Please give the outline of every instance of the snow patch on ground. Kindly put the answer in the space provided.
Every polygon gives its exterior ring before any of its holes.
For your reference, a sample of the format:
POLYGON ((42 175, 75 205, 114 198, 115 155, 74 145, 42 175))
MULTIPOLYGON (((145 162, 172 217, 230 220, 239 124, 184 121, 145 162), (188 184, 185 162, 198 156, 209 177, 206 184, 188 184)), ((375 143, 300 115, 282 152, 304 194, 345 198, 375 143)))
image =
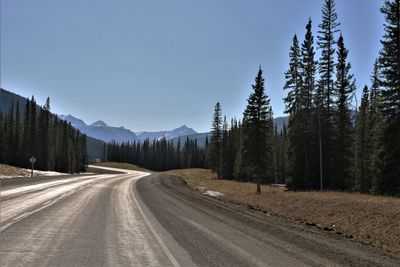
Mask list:
MULTIPOLYGON (((33 175, 34 177, 41 176, 55 176, 68 175, 67 173, 63 173, 51 171, 43 171, 35 170, 33 171, 33 175)), ((0 179, 14 178, 19 177, 30 177, 31 175, 31 170, 27 169, 22 169, 22 172, 24 173, 20 173, 16 175, 0 175, 0 179)))
POLYGON ((202 194, 208 195, 214 197, 223 196, 223 194, 219 192, 215 191, 208 190, 202 194))

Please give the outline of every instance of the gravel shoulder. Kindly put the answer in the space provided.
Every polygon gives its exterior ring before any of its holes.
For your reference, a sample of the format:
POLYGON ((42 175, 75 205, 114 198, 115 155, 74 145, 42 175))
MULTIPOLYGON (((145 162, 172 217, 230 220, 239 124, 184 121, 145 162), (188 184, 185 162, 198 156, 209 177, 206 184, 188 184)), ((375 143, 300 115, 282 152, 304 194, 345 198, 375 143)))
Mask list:
POLYGON ((234 204, 202 195, 198 191, 191 189, 183 179, 165 174, 155 173, 145 179, 140 179, 135 186, 141 200, 158 222, 188 254, 196 265, 205 266, 322 266, 398 266, 400 262, 400 256, 343 237, 329 232, 322 231, 272 216, 234 204))

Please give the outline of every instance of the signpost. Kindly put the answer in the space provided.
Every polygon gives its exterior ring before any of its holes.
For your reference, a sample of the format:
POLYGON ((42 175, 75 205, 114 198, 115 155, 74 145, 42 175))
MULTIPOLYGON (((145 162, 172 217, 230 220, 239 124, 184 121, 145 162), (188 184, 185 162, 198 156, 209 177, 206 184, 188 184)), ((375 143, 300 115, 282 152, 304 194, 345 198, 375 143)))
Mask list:
POLYGON ((33 155, 29 160, 31 163, 31 177, 33 177, 34 164, 36 161, 36 159, 33 155))

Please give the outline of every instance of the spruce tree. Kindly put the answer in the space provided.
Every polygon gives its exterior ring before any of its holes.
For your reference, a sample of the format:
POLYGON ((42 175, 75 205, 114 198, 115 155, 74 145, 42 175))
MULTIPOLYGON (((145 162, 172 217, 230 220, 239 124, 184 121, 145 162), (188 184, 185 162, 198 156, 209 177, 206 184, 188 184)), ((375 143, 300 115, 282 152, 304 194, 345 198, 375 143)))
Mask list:
POLYGON ((212 170, 217 173, 218 180, 221 176, 221 145, 222 133, 221 106, 219 102, 217 102, 215 106, 212 124, 211 135, 210 150, 210 154, 209 156, 210 160, 209 164, 212 170))
POLYGON ((290 49, 289 56, 290 60, 289 64, 289 68, 285 75, 286 83, 285 81, 284 89, 288 91, 287 95, 284 99, 285 105, 285 113, 294 114, 298 109, 299 102, 300 96, 300 89, 302 82, 301 78, 300 69, 301 64, 299 43, 296 35, 294 35, 291 48, 290 49))
POLYGON ((385 33, 381 42, 383 47, 380 53, 379 61, 381 70, 382 102, 382 112, 385 123, 385 128, 383 136, 383 147, 384 163, 382 175, 377 186, 380 193, 385 194, 396 195, 400 194, 400 103, 400 0, 385 0, 384 4, 381 10, 385 17, 386 21, 384 28, 385 33))
MULTIPOLYGON (((285 110, 290 113, 288 129, 289 146, 288 155, 290 164, 289 171, 290 180, 288 182, 289 187, 298 189, 305 188, 312 188, 317 187, 312 170, 313 162, 318 163, 314 160, 313 153, 313 147, 315 136, 313 129, 313 122, 312 118, 313 104, 312 98, 314 91, 315 83, 316 61, 313 59, 315 54, 314 49, 312 30, 312 22, 310 18, 306 26, 306 32, 304 41, 301 47, 299 74, 301 82, 298 87, 299 96, 292 105, 298 108, 295 110, 285 110)), ((290 53, 291 57, 295 53, 290 53)), ((284 99, 287 102, 289 98, 284 99)), ((291 58, 291 62, 295 60, 291 58)))
POLYGON ((0 162, 2 163, 6 163, 4 162, 5 154, 4 156, 5 150, 5 137, 4 132, 5 134, 4 125, 4 119, 3 114, 0 109, 0 162))
POLYGON ((379 179, 382 177, 383 161, 383 132, 384 128, 382 112, 381 110, 382 104, 382 96, 380 88, 380 74, 378 62, 377 60, 374 65, 373 73, 371 79, 370 100, 369 123, 369 132, 370 154, 369 160, 370 160, 369 166, 371 166, 370 179, 369 177, 370 187, 369 189, 366 185, 360 188, 362 192, 370 192, 377 193, 377 185, 379 185, 380 181, 379 179))
POLYGON ((353 158, 354 158, 352 145, 353 145, 354 132, 351 120, 350 100, 355 92, 355 84, 354 75, 350 73, 351 65, 347 60, 348 52, 344 45, 344 40, 342 35, 339 36, 338 43, 336 71, 335 92, 337 99, 336 104, 337 108, 336 113, 336 134, 334 150, 335 148, 335 168, 336 170, 334 179, 332 181, 332 188, 342 190, 351 190, 353 187, 353 158))
POLYGON ((335 4, 334 0, 325 0, 322 10, 322 22, 319 26, 317 45, 321 51, 321 57, 319 61, 319 72, 320 78, 318 84, 318 90, 315 97, 317 107, 318 125, 319 152, 320 164, 320 186, 321 190, 325 187, 330 187, 330 181, 334 172, 332 164, 333 160, 332 149, 332 135, 331 131, 333 118, 332 113, 333 103, 334 75, 335 33, 339 32, 338 28, 341 24, 337 22, 337 14, 335 8, 335 4))
POLYGON ((320 93, 321 103, 326 109, 326 116, 329 121, 332 116, 331 112, 333 101, 333 94, 334 86, 333 82, 334 76, 334 71, 335 63, 334 65, 335 43, 335 33, 339 32, 338 28, 341 24, 337 22, 337 15, 334 0, 325 0, 322 10, 322 22, 319 26, 320 30, 317 32, 319 33, 317 42, 318 46, 321 51, 321 57, 319 61, 319 70, 320 76, 319 87, 320 93))
POLYGON ((247 101, 248 103, 243 115, 243 134, 242 157, 246 174, 254 181, 258 184, 256 190, 257 194, 261 194, 261 183, 265 183, 268 182, 268 177, 272 175, 268 173, 268 171, 273 163, 272 158, 272 143, 271 139, 272 127, 271 122, 272 116, 270 106, 270 101, 265 93, 263 73, 261 66, 255 79, 255 83, 252 87, 253 91, 250 95, 247 101))
POLYGON ((221 155, 220 159, 221 169, 221 176, 226 179, 232 178, 230 177, 229 162, 229 142, 228 138, 229 138, 228 124, 226 118, 226 116, 224 116, 222 127, 221 149, 221 155))
POLYGON ((360 189, 363 193, 368 191, 368 185, 370 185, 370 173, 371 171, 369 163, 370 151, 369 123, 369 91, 366 85, 363 90, 360 108, 358 115, 356 124, 356 128, 358 139, 357 146, 358 162, 357 167, 358 179, 356 189, 360 189))

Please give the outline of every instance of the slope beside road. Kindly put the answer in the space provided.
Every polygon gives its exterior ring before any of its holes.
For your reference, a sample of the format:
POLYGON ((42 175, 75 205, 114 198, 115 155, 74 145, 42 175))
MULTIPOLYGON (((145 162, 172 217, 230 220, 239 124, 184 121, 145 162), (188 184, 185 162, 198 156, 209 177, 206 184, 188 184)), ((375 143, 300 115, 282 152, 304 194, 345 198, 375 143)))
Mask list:
POLYGON ((352 266, 396 266, 400 262, 398 256, 385 254, 378 250, 349 241, 315 232, 225 204, 197 194, 190 190, 182 180, 162 174, 136 171, 128 171, 124 173, 104 174, 40 181, 6 186, 1 189, 0 248, 0 266, 318 266, 332 266, 337 265, 352 266))

